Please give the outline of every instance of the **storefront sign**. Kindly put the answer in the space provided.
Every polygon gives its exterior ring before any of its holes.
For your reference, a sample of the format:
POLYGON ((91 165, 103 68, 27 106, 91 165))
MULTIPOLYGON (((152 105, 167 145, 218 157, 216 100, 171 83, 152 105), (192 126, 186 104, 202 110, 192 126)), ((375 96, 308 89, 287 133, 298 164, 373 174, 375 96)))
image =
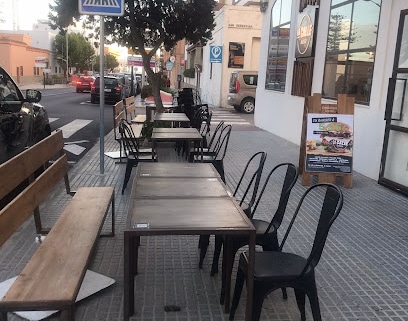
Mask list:
POLYGON ((309 172, 344 173, 352 173, 353 139, 353 115, 337 114, 308 114, 307 127, 306 150, 306 161, 305 170, 309 172))
POLYGON ((35 60, 35 62, 34 66, 37 67, 42 68, 46 68, 47 66, 47 58, 45 57, 36 57, 35 60))
POLYGON ((303 57, 309 57, 313 56, 314 52, 313 52, 315 24, 316 12, 316 8, 313 6, 309 6, 299 15, 298 22, 297 32, 296 39, 296 52, 295 54, 296 58, 303 57))

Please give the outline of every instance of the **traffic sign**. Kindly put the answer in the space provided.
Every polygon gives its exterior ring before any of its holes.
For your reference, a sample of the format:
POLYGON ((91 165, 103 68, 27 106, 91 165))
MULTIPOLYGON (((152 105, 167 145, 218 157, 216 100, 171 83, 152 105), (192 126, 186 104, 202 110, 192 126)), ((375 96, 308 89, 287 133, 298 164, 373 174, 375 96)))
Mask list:
POLYGON ((167 71, 171 71, 174 65, 174 63, 170 61, 167 61, 166 65, 166 69, 167 71))
POLYGON ((79 6, 78 6, 80 14, 93 15, 116 16, 124 16, 124 0, 78 0, 79 6))
POLYGON ((222 63, 222 46, 210 46, 210 63, 222 63))

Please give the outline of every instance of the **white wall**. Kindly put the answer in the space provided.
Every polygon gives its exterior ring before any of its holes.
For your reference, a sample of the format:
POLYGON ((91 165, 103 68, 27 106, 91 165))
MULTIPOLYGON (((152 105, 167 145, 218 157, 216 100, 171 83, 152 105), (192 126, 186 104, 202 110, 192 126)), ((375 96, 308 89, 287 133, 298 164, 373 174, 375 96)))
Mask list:
POLYGON ((244 70, 256 70, 257 65, 254 61, 254 57, 259 60, 259 47, 256 43, 259 39, 261 32, 261 14, 258 7, 228 6, 224 6, 221 10, 217 12, 215 17, 216 27, 213 33, 213 39, 203 49, 203 71, 201 75, 200 87, 202 100, 207 103, 212 105, 226 107, 230 76, 233 70, 243 70, 228 68, 229 42, 241 42, 245 44, 244 70), (209 50, 211 45, 223 45, 223 52, 222 63, 212 63, 212 76, 210 71, 211 67, 209 54, 209 50))
MULTIPOLYGON (((382 5, 373 78, 370 106, 355 105, 353 163, 353 169, 373 179, 378 179, 383 141, 385 121, 384 116, 388 84, 388 78, 391 77, 395 50, 395 46, 400 10, 408 8, 408 0, 383 0, 382 5)), ((294 56, 294 42, 292 38, 289 49, 288 73, 285 93, 264 90, 265 74, 260 71, 259 75, 255 113, 255 125, 295 143, 300 144, 304 99, 290 95, 291 87, 294 56)), ((322 88, 327 30, 330 8, 330 1, 321 1, 318 24, 319 28, 316 44, 314 75, 312 89, 312 93, 320 93, 322 88)), ((274 1, 271 2, 263 20, 262 30, 260 70, 266 70, 266 61, 271 9, 274 1)), ((292 21, 296 22, 299 6, 298 1, 293 1, 292 21)), ((291 36, 295 35, 296 23, 291 24, 291 36)))

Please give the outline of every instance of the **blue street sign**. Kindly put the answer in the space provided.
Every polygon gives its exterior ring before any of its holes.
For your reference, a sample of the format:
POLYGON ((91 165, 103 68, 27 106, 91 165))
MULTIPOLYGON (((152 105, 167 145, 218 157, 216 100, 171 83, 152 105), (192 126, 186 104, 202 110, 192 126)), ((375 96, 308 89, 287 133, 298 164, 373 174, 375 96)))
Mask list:
POLYGON ((210 63, 222 63, 222 46, 210 46, 210 63))
POLYGON ((124 12, 124 0, 79 0, 79 11, 81 14, 92 15, 115 16, 123 16, 124 12))

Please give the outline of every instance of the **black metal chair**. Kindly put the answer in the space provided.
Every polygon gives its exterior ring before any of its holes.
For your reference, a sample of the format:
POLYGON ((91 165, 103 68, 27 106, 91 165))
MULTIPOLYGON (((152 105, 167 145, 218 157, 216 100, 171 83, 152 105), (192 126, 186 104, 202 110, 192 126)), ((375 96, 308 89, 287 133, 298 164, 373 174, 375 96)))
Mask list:
MULTIPOLYGON (((208 143, 203 148, 203 154, 206 155, 214 155, 215 153, 215 146, 221 132, 224 127, 224 121, 220 121, 216 127, 211 136, 210 134, 212 133, 208 133, 206 139, 204 140, 208 143)), ((189 162, 193 162, 194 160, 194 156, 198 155, 201 156, 201 151, 195 147, 190 149, 189 158, 189 162)))
MULTIPOLYGON (((235 188, 233 195, 237 200, 241 208, 248 217, 251 217, 252 209, 255 202, 263 169, 267 155, 263 150, 254 154, 248 161, 235 188), (242 187, 246 183, 246 187, 242 187)), ((218 272, 218 263, 223 241, 223 236, 219 235, 215 235, 215 246, 211 271, 210 274, 212 276, 218 272)), ((199 266, 202 266, 204 256, 200 258, 200 262, 199 266)))
MULTIPOLYGON (((294 288, 297 303, 301 316, 302 321, 306 321, 305 304, 306 295, 308 296, 314 321, 321 321, 321 316, 315 277, 315 269, 320 259, 330 228, 342 209, 343 203, 343 196, 341 190, 333 184, 321 183, 308 188, 300 200, 279 248, 279 251, 255 252, 254 285, 253 292, 252 321, 259 321, 264 298, 273 290, 284 287, 294 288), (313 204, 311 208, 316 209, 314 218, 317 222, 312 246, 308 256, 306 257, 282 250, 300 210, 305 207, 305 203, 313 204), (320 214, 316 208, 319 203, 320 214)), ((248 269, 248 257, 245 251, 240 257, 231 309, 229 319, 233 321, 248 269)))
MULTIPOLYGON (((298 170, 297 166, 291 163, 282 163, 277 165, 271 170, 266 178, 252 211, 249 217, 256 230, 256 244, 262 246, 264 251, 279 251, 278 230, 282 222, 291 192, 298 178, 298 170), (280 187, 279 199, 277 203, 276 209, 270 221, 254 218, 257 209, 262 199, 266 189, 271 185, 276 185, 280 187)), ((234 259, 228 267, 226 264, 226 248, 231 249, 231 257, 235 257, 236 252, 243 246, 248 245, 249 241, 248 237, 240 235, 228 237, 229 247, 224 247, 222 266, 222 280, 220 300, 221 304, 224 304, 225 294, 225 276, 232 273, 234 259)), ((218 260, 213 263, 212 270, 218 271, 218 260)), ((283 297, 285 300, 287 297, 286 289, 282 287, 283 297)), ((274 194, 268 194, 269 198, 274 194)), ((218 258, 221 254, 217 253, 218 258)))
POLYGON ((125 150, 127 160, 124 181, 122 189, 122 193, 123 195, 131 175, 132 168, 137 166, 139 162, 149 162, 157 160, 157 155, 150 153, 145 153, 141 154, 139 151, 139 144, 129 123, 123 118, 119 123, 119 129, 124 147, 124 152, 125 150))
POLYGON ((193 155, 193 162, 197 162, 212 163, 213 165, 220 175, 225 184, 224 160, 229 142, 232 127, 231 125, 227 125, 222 128, 217 141, 214 146, 214 148, 211 153, 203 153, 203 159, 201 159, 201 154, 199 153, 193 155))

